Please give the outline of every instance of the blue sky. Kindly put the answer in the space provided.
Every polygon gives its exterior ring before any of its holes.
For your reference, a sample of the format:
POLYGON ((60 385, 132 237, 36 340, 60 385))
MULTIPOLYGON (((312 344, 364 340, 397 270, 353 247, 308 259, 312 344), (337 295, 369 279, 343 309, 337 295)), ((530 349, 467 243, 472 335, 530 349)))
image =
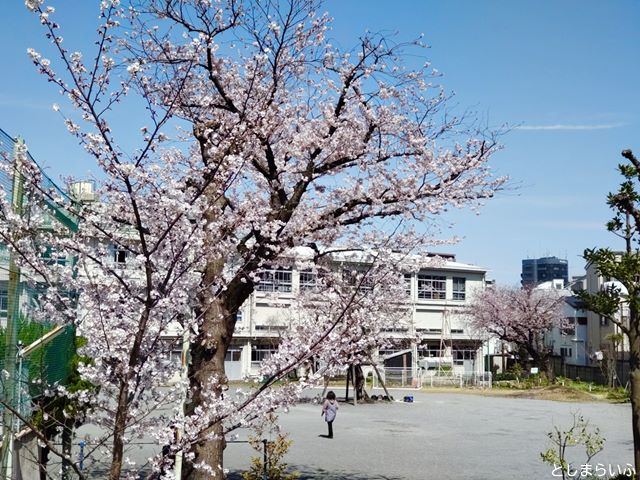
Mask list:
MULTIPOLYGON (((615 237, 603 229, 611 214, 604 203, 607 192, 615 190, 620 181, 615 169, 622 149, 631 148, 640 153, 640 94, 638 89, 640 46, 640 2, 633 0, 606 2, 598 0, 530 0, 509 1, 448 0, 432 1, 402 0, 328 0, 325 7, 335 19, 331 36, 344 47, 351 47, 365 30, 395 34, 399 40, 411 39, 421 33, 431 48, 426 53, 433 66, 444 74, 441 80, 447 90, 455 92, 457 105, 473 109, 491 125, 509 124, 514 128, 501 140, 505 147, 493 160, 497 172, 512 177, 512 188, 487 203, 479 215, 460 211, 447 218, 456 225, 444 232, 462 237, 462 243, 443 249, 457 254, 459 261, 478 264, 489 269, 489 276, 504 284, 518 283, 522 259, 553 255, 569 259, 570 274, 581 274, 585 263, 579 256, 586 247, 603 246, 622 247, 615 237)), ((20 0, 4 6, 0 32, 4 66, 0 81, 0 128, 25 138, 34 157, 47 166, 53 179, 66 175, 89 177, 92 166, 50 107, 60 100, 55 88, 38 75, 25 54, 28 47, 40 48, 44 44, 37 19, 28 13, 20 0)), ((62 0, 53 2, 69 48, 82 49, 84 40, 92 36, 92 8, 98 1, 62 0)))

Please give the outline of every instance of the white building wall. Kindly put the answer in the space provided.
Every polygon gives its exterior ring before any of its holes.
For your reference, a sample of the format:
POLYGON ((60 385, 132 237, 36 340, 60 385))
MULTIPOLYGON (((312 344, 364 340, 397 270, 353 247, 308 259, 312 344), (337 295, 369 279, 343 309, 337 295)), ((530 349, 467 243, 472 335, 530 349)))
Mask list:
MULTIPOLYGON (((471 370, 482 371, 483 365, 481 356, 484 351, 479 345, 480 340, 467 328, 464 316, 460 311, 469 301, 477 291, 485 288, 485 269, 452 261, 447 261, 437 268, 426 269, 411 273, 410 291, 405 300, 411 307, 412 324, 388 334, 390 338, 408 343, 401 348, 412 348, 419 356, 421 351, 415 341, 417 332, 421 338, 423 346, 438 349, 442 335, 443 317, 446 313, 449 317, 452 332, 450 336, 455 348, 473 350, 474 359, 457 360, 455 370, 471 370), (419 298, 419 275, 445 276, 445 299, 431 299, 419 298), (454 299, 454 278, 465 278, 464 299, 454 299)), ((236 326, 234 337, 234 344, 242 347, 242 377, 258 376, 258 365, 251 360, 258 348, 273 348, 277 343, 279 334, 287 328, 292 301, 299 290, 299 272, 294 266, 291 272, 292 291, 275 294, 256 290, 241 308, 241 319, 236 326)), ((414 354, 414 368, 418 359, 414 354)))
MULTIPOLYGON (((586 351, 590 364, 595 365, 599 364, 597 352, 601 352, 606 350, 610 342, 607 338, 608 335, 619 333, 619 328, 611 321, 592 312, 586 312, 587 318, 587 332, 586 351)), ((586 288, 589 293, 595 293, 601 290, 606 282, 616 281, 611 278, 604 278, 598 274, 593 264, 586 265, 586 288)), ((624 305, 616 315, 619 321, 628 321, 628 307, 624 305)), ((623 341, 622 351, 629 351, 628 339, 625 337, 623 341)))

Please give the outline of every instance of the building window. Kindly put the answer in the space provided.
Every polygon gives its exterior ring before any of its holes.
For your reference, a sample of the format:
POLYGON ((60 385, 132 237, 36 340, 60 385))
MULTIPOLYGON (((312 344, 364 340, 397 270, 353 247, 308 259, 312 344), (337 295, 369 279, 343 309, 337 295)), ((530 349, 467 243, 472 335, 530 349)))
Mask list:
POLYGON ((454 348, 452 352, 454 365, 464 365, 464 361, 475 360, 476 356, 476 351, 469 349, 456 349, 454 348))
POLYGON ((124 248, 114 245, 112 248, 112 259, 115 266, 118 267, 125 268, 126 262, 128 252, 124 248))
POLYGON ((412 275, 410 274, 404 274, 404 280, 405 292, 407 297, 411 297, 411 283, 412 275))
POLYGON ((1 291, 0 292, 0 318, 7 318, 8 304, 8 292, 5 290, 1 291))
POLYGON ((251 362, 253 367, 259 367, 262 362, 267 359, 278 350, 272 347, 261 347, 257 346, 259 347, 252 348, 251 355, 251 362))
POLYGON ((259 284, 257 286, 257 291, 270 292, 292 292, 292 273, 290 269, 269 269, 264 271, 260 275, 261 279, 259 284))
POLYGON ((572 347, 561 347, 560 349, 560 353, 562 357, 568 358, 572 357, 572 347))
POLYGON ((600 319, 600 324, 602 327, 606 327, 608 324, 609 322, 607 317, 601 316, 600 319))
POLYGON ((418 275, 418 299, 446 299, 446 276, 418 275))
POLYGON ((368 269, 363 267, 357 268, 356 267, 350 268, 348 267, 343 269, 342 276, 347 285, 354 287, 357 287, 363 290, 372 290, 374 285, 374 280, 368 269))
POLYGON ((465 300, 466 296, 466 278, 462 277, 453 277, 453 287, 452 300, 465 300))
POLYGON ((241 359, 241 349, 237 348, 232 348, 228 349, 225 355, 225 361, 240 361, 241 359))
POLYGON ((299 285, 300 291, 311 291, 317 289, 317 285, 318 277, 317 273, 309 271, 301 271, 299 274, 299 285))
POLYGON ((561 329, 561 334, 567 336, 571 336, 575 335, 575 327, 576 319, 572 317, 566 317, 564 323, 563 327, 561 329))
POLYGON ((47 265, 65 265, 67 259, 66 254, 59 252, 54 252, 51 247, 47 247, 42 254, 42 258, 47 265))

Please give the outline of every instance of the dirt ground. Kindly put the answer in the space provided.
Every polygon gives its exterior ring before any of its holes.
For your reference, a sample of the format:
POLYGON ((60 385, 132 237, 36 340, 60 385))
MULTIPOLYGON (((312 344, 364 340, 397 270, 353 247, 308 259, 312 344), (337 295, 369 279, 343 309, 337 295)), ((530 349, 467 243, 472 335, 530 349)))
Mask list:
POLYGON ((569 402, 609 402, 605 394, 584 392, 579 390, 558 385, 528 389, 519 389, 495 388, 487 389, 442 387, 426 388, 421 390, 426 393, 451 393, 486 396, 493 397, 503 397, 546 400, 569 402))

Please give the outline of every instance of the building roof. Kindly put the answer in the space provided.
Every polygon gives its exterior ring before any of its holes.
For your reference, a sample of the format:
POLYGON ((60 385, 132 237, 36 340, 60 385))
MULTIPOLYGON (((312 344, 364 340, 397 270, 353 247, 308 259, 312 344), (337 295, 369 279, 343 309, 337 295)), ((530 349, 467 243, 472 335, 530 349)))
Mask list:
MULTIPOLYGON (((456 261, 455 254, 428 252, 424 254, 416 254, 406 255, 402 253, 392 254, 397 256, 398 261, 402 262, 407 264, 407 270, 413 271, 428 270, 442 270, 486 273, 487 269, 479 266, 456 261)), ((331 259, 338 262, 367 263, 371 261, 378 253, 371 249, 365 248, 354 250, 338 247, 334 247, 335 252, 330 254, 331 259)), ((303 261, 309 261, 313 259, 316 253, 313 248, 304 246, 298 246, 289 250, 290 256, 303 261)))

